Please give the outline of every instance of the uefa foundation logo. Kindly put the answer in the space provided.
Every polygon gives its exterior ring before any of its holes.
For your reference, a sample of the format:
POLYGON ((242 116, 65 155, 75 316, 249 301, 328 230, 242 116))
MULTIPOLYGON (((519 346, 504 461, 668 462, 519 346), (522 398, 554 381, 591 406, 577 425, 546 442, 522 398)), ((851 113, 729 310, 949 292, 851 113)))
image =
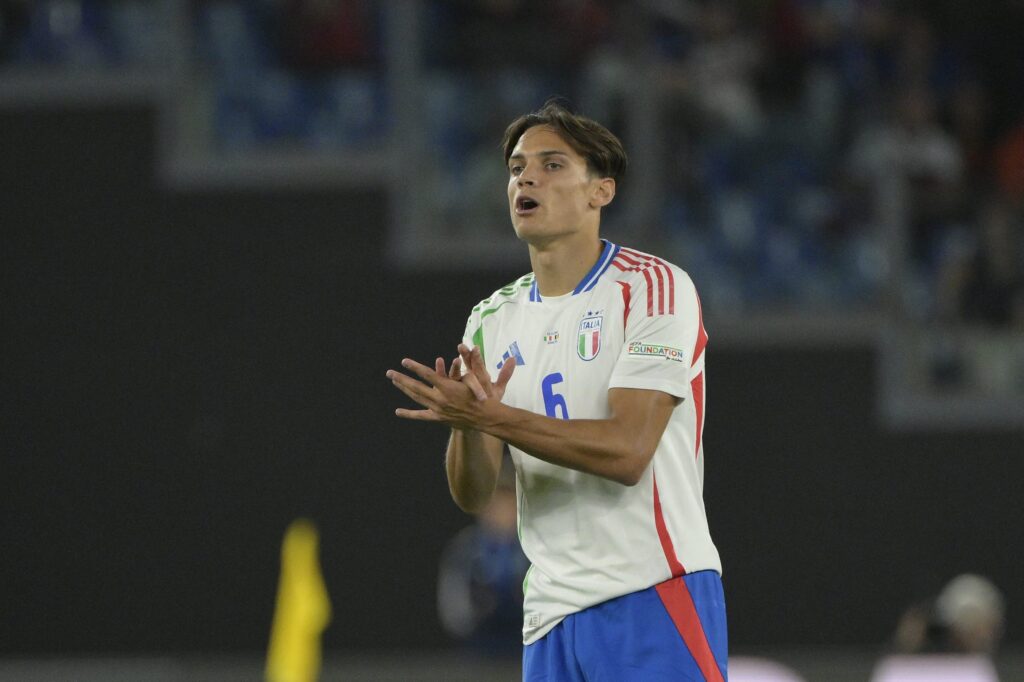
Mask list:
POLYGON ((640 341, 635 341, 628 344, 627 351, 629 355, 638 356, 644 356, 656 358, 663 358, 667 360, 678 362, 683 362, 685 358, 683 350, 663 345, 647 343, 640 341))
POLYGON ((581 320, 578 331, 578 340, 577 349, 579 357, 586 362, 592 360, 597 356, 600 351, 601 345, 601 332, 603 317, 588 310, 587 315, 581 320))

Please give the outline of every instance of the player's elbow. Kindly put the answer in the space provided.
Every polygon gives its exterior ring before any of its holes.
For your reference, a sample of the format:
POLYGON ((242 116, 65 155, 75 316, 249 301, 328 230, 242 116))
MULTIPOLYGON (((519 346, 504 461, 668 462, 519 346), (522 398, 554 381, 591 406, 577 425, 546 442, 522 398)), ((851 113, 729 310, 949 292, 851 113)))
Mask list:
POLYGON ((632 487, 638 484, 642 478, 643 474, 643 469, 635 466, 631 466, 623 470, 616 481, 627 487, 632 487))
POLYGON ((621 472, 615 477, 615 481, 627 487, 632 487, 639 483, 641 476, 636 474, 631 470, 628 470, 621 472))
POLYGON ((625 486, 632 487, 638 484, 643 477, 646 470, 653 455, 653 449, 639 447, 630 451, 622 461, 616 476, 615 480, 625 486))

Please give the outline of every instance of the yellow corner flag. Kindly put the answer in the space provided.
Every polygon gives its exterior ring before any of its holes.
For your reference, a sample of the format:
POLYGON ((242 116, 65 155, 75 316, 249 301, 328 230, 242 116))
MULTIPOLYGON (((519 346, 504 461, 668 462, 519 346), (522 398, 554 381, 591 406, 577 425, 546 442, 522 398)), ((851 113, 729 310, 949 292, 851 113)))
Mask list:
POLYGON ((315 526, 307 519, 298 519, 289 526, 283 542, 280 577, 266 665, 266 682, 315 682, 319 676, 321 661, 321 634, 331 619, 331 605, 321 573, 318 554, 318 535, 315 526))

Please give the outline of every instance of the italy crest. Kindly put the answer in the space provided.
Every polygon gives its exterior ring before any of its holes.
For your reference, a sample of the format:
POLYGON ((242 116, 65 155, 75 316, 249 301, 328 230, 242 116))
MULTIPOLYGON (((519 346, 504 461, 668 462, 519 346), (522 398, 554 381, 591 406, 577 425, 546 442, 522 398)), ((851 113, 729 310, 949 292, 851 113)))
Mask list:
POLYGON ((595 358, 599 352, 601 347, 601 332, 603 316, 590 313, 581 320, 578 331, 578 340, 577 349, 579 357, 585 361, 589 361, 595 358))

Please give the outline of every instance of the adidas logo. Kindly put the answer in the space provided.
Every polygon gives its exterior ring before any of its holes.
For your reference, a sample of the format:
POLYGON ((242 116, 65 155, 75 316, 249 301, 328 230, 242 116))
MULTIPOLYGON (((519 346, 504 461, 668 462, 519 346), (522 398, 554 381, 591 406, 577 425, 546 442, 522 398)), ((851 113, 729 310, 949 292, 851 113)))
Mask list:
POLYGON ((497 364, 497 368, 499 371, 508 359, 514 356, 517 366, 521 366, 525 365, 525 362, 518 346, 518 342, 516 341, 511 344, 508 349, 503 355, 501 361, 497 364))

